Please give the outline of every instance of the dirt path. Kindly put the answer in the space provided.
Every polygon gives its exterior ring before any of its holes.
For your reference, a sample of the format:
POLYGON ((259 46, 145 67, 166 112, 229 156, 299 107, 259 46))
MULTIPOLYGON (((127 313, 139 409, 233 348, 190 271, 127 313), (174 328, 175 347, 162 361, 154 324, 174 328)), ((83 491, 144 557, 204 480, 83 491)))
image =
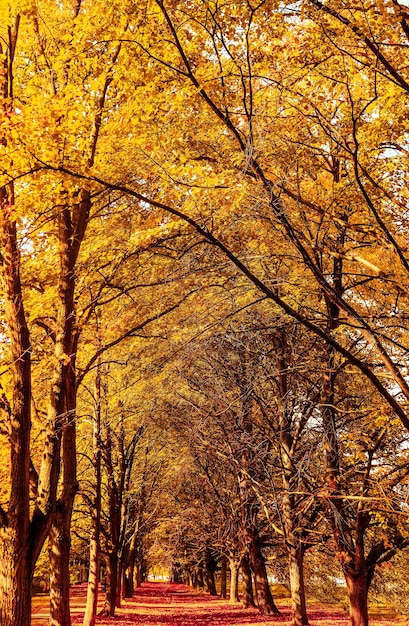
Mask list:
MULTIPOLYGON (((256 610, 245 610, 239 605, 230 605, 228 601, 212 598, 208 594, 196 592, 184 585, 148 582, 137 591, 133 599, 125 602, 115 618, 98 617, 96 626, 130 626, 134 624, 142 626, 242 626, 279 624, 283 626, 288 626, 290 622, 290 613, 287 603, 278 601, 278 606, 282 613, 279 617, 261 617, 256 610)), ((313 604, 309 606, 310 626, 349 626, 349 621, 344 613, 318 604, 313 604)), ((86 592, 86 584, 72 587, 71 597, 72 619, 73 626, 79 626, 82 622, 86 592)), ((38 596, 34 601, 32 626, 48 626, 48 598, 38 596)), ((371 619, 371 626, 397 626, 403 624, 401 620, 382 618, 371 619)))

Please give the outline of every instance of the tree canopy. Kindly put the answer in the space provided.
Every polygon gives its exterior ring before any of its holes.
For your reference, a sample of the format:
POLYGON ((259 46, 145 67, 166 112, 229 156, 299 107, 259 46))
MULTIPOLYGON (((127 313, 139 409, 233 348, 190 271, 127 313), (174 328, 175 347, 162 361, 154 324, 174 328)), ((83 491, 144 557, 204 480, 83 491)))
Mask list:
POLYGON ((30 625, 31 587, 37 561, 48 545, 51 566, 50 625, 69 626, 69 567, 90 542, 88 626, 94 623, 99 568, 107 569, 107 614, 146 576, 150 566, 168 567, 171 575, 216 593, 216 575, 221 577, 221 595, 226 594, 226 571, 230 565, 231 599, 237 599, 236 574, 241 567, 243 603, 266 613, 278 613, 267 579, 274 569, 290 587, 294 626, 309 624, 303 570, 319 553, 334 556, 346 583, 352 626, 368 626, 367 597, 372 581, 380 579, 387 563, 403 563, 407 544, 408 408, 408 131, 407 127, 409 11, 399 0, 303 0, 299 2, 204 0, 116 0, 108 5, 100 0, 7 0, 0 5, 0 238, 2 365, 0 383, 2 462, 0 500, 0 623, 5 626, 30 625))

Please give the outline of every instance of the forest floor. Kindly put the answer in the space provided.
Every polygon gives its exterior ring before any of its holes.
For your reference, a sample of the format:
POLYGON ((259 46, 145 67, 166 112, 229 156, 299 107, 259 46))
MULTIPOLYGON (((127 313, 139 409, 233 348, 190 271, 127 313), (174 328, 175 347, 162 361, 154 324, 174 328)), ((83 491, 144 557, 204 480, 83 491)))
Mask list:
MULTIPOLYGON (((227 601, 214 598, 204 593, 199 593, 184 585, 153 582, 146 582, 136 593, 134 598, 123 603, 122 608, 118 609, 115 618, 97 617, 97 626, 130 626, 134 624, 142 626, 232 626, 271 625, 275 623, 285 626, 290 624, 290 613, 288 600, 278 600, 277 605, 282 614, 276 617, 267 617, 259 615, 256 609, 244 610, 240 604, 232 605, 227 601)), ((349 626, 350 622, 346 614, 341 608, 312 602, 309 607, 310 626, 349 626)), ((73 626, 82 625, 86 594, 86 584, 73 586, 71 596, 71 613, 73 626)), ((32 626, 48 626, 48 596, 38 596, 34 598, 32 626)), ((404 620, 382 616, 377 616, 370 619, 370 626, 403 626, 404 620)), ((101 609, 105 595, 101 594, 101 609)))

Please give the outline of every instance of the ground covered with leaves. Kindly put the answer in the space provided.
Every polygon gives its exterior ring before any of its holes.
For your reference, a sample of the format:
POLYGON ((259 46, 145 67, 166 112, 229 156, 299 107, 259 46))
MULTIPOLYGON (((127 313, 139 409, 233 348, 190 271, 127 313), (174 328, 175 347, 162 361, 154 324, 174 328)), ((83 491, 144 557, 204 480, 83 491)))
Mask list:
MULTIPOLYGON (((114 624, 118 626, 135 624, 147 626, 244 626, 270 624, 276 623, 288 626, 291 622, 288 601, 277 602, 281 612, 281 616, 267 617, 259 615, 257 610, 249 609, 244 610, 240 604, 232 605, 227 601, 214 598, 204 593, 198 593, 183 585, 152 582, 147 582, 139 589, 132 600, 126 601, 121 609, 117 609, 117 616, 113 618, 98 616, 97 626, 110 626, 114 624)), ((334 606, 313 603, 309 606, 310 626, 349 626, 348 616, 342 609, 334 606)), ((82 622, 86 591, 86 585, 73 587, 71 601, 73 626, 79 626, 82 622)), ((47 598, 35 598, 33 613, 33 626, 44 626, 48 625, 47 598)), ((371 619, 371 626, 402 625, 406 622, 402 619, 379 616, 371 619)), ((101 609, 104 602, 102 597, 101 609)))

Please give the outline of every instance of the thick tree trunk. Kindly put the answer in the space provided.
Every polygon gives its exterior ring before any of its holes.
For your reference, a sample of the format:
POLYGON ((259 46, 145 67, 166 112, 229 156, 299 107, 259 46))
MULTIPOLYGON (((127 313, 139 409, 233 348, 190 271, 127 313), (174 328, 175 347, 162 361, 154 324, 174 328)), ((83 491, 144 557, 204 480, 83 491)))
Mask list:
POLYGON ((368 590, 367 575, 365 571, 356 576, 346 572, 345 573, 345 578, 347 586, 350 608, 349 610, 350 614, 351 626, 368 626, 369 622, 368 613, 368 590))
POLYGON ((218 596, 216 587, 214 571, 206 569, 206 583, 207 589, 208 591, 211 596, 218 596))
POLYGON ((71 541, 70 532, 70 524, 71 516, 67 517, 66 512, 58 510, 55 516, 50 533, 49 538, 50 578, 50 626, 71 626, 69 599, 69 589, 70 585, 69 576, 70 548, 71 541))
POLYGON ((132 598, 134 594, 134 589, 138 584, 135 580, 136 574, 135 570, 137 555, 137 547, 136 547, 138 536, 138 529, 136 528, 131 539, 125 562, 123 576, 123 591, 122 598, 132 598))
POLYGON ((243 582, 243 586, 242 603, 244 608, 248 608, 256 606, 254 599, 252 579, 252 575, 248 555, 244 554, 241 560, 241 569, 243 582))
POLYGON ((134 583, 136 588, 138 588, 141 586, 142 582, 142 567, 140 563, 138 561, 135 565, 135 576, 134 583))
POLYGON ((269 587, 267 574, 264 557, 261 550, 259 537, 254 534, 252 535, 249 550, 251 568, 253 572, 258 609, 262 615, 271 614, 278 615, 280 612, 276 606, 269 587))
POLYGON ((135 562, 135 556, 131 561, 128 567, 128 584, 129 586, 127 591, 130 595, 125 596, 129 598, 133 597, 135 589, 136 584, 135 581, 136 577, 135 562))
POLYGON ((133 569, 130 565, 127 569, 124 568, 123 571, 122 596, 125 599, 132 598, 133 594, 133 569))
POLYGON ((205 562, 206 586, 211 596, 217 596, 217 592, 215 580, 216 561, 210 552, 210 550, 206 547, 205 562))
MULTIPOLYGON (((10 339, 12 383, 12 396, 10 405, 0 386, 0 407, 7 416, 6 423, 9 432, 10 458, 7 462, 10 479, 10 496, 8 513, 0 505, 0 622, 2 626, 26 626, 30 625, 31 609, 31 582, 33 566, 30 551, 30 484, 29 479, 30 457, 31 403, 31 354, 30 337, 25 315, 20 276, 20 255, 18 247, 16 224, 13 220, 11 209, 15 202, 13 185, 0 188, 0 275, 5 324, 10 339)), ((6 76, 11 82, 14 50, 17 40, 19 19, 9 27, 8 34, 9 38, 7 51, 2 62, 4 72, 2 78, 3 96, 8 97, 6 76)))
POLYGON ((289 570, 292 610, 292 619, 291 626, 306 626, 309 624, 307 614, 304 583, 303 568, 303 554, 300 546, 291 545, 288 547, 289 553, 289 570))
POLYGON ((229 560, 230 576, 230 603, 239 603, 238 584, 238 580, 239 566, 238 562, 234 559, 230 558, 229 560))
POLYGON ((4 528, 0 530, 0 564, 1 568, 0 585, 0 622, 1 626, 30 626, 31 622, 31 592, 32 570, 28 558, 27 549, 21 545, 18 537, 18 533, 9 528, 4 528))
POLYGON ((50 544, 50 626, 71 626, 69 591, 70 583, 70 571, 69 567, 71 543, 71 521, 75 495, 78 489, 78 485, 76 477, 76 440, 75 403, 76 393, 74 375, 74 367, 75 357, 73 357, 73 364, 63 374, 65 381, 65 401, 66 423, 64 429, 62 447, 63 481, 62 492, 58 502, 55 516, 53 521, 49 539, 50 544))
POLYGON ((74 297, 75 293, 75 266, 81 244, 83 239, 91 205, 89 192, 81 192, 81 201, 76 207, 70 207, 64 194, 57 215, 60 267, 58 291, 59 295, 59 304, 55 345, 55 357, 54 376, 51 394, 51 403, 54 414, 54 424, 62 430, 62 468, 63 474, 61 494, 58 501, 57 513, 50 536, 51 549, 50 554, 52 572, 50 578, 50 626, 71 626, 69 602, 69 570, 71 538, 71 519, 75 496, 78 489, 76 459, 76 356, 78 345, 78 334, 75 327, 76 317, 74 297), (68 361, 62 359, 62 355, 69 355, 68 361))
POLYGON ((110 552, 108 559, 108 578, 106 594, 106 614, 112 617, 115 615, 116 601, 117 588, 118 566, 118 558, 117 553, 110 552))
POLYGON ((220 585, 220 598, 224 599, 227 598, 227 558, 222 556, 221 563, 220 585))

